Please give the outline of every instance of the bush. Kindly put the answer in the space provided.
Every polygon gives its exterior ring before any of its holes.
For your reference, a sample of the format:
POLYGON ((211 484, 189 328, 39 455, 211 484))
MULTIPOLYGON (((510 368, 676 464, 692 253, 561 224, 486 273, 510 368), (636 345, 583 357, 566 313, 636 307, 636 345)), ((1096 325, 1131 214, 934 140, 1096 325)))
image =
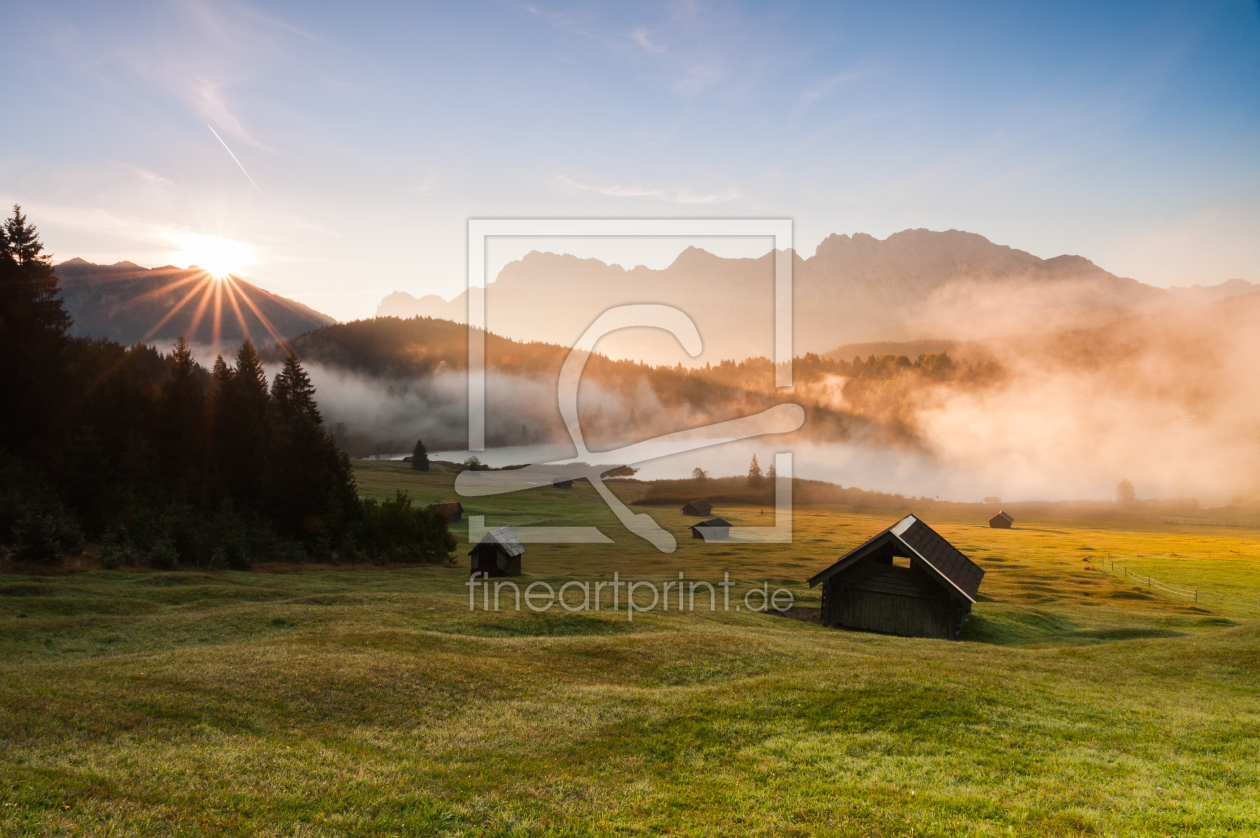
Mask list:
POLYGON ((125 566, 133 566, 138 564, 136 551, 131 543, 129 535, 125 528, 118 527, 107 530, 102 539, 99 552, 99 557, 104 568, 113 570, 125 566))
POLYGON ((32 503, 23 508, 12 525, 12 556, 16 561, 50 565, 59 564, 63 552, 76 552, 82 548, 83 538, 77 524, 57 504, 46 504, 32 503))
POLYGON ((394 499, 381 502, 370 500, 364 502, 364 517, 355 527, 353 544, 373 559, 388 562, 435 564, 449 564, 457 544, 455 537, 451 534, 446 519, 432 506, 414 507, 407 492, 397 491, 394 499))
POLYGON ((163 535, 154 539, 150 545, 148 552, 148 566, 156 570, 178 570, 180 566, 180 554, 173 540, 163 535))

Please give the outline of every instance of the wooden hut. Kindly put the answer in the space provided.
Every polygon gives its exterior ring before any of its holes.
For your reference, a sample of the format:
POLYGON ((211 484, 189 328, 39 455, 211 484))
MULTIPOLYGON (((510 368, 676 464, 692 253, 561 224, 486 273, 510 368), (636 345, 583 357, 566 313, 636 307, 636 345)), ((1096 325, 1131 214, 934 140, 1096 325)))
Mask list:
POLYGON ((471 573, 480 573, 487 577, 517 576, 521 573, 521 556, 526 550, 510 527, 503 527, 488 531, 481 541, 470 551, 471 561, 471 573))
POLYGON ((713 509, 712 504, 702 498, 691 501, 683 506, 681 511, 684 515, 697 516, 701 517, 710 515, 713 509))
POLYGON ((721 517, 712 517, 690 528, 694 538, 709 540, 721 540, 729 537, 729 530, 732 525, 721 517))
POLYGON ((435 509, 449 522, 455 522, 461 520, 464 510, 461 503, 457 501, 448 500, 435 505, 435 509))
POLYGON ((1013 517, 1004 511, 999 511, 996 515, 989 519, 989 524, 991 528, 998 528, 1009 529, 1014 521, 1013 517))
POLYGON ((566 478, 553 481, 552 486, 555 488, 567 489, 573 487, 573 480, 570 478, 566 478))
POLYGON ((957 640, 969 615, 985 572, 922 521, 911 514, 850 552, 811 579, 809 586, 823 585, 821 616, 823 624, 906 636, 957 640))

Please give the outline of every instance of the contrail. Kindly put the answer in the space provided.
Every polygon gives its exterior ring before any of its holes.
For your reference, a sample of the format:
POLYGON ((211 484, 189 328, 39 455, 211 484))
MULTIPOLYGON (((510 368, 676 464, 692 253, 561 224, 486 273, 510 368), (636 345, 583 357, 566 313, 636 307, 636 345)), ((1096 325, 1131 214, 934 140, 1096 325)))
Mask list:
POLYGON ((252 185, 254 185, 259 194, 265 198, 265 195, 252 178, 236 156, 209 123, 207 126, 228 152, 231 157, 238 165, 252 185))

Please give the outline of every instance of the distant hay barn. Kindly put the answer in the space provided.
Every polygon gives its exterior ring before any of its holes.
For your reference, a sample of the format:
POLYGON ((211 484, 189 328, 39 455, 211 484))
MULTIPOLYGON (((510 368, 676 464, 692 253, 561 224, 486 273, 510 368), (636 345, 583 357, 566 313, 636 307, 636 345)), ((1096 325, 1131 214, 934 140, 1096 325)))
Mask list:
POLYGON ((824 626, 850 628, 905 636, 957 640, 973 605, 985 572, 922 521, 910 515, 850 552, 808 581, 810 588, 822 583, 821 620, 824 626))
POLYGON ((457 501, 444 501, 435 505, 435 510, 444 517, 447 522, 456 522, 461 520, 464 510, 461 503, 457 501))
POLYGON ((479 572, 485 577, 517 576, 521 574, 521 555, 526 551, 510 526, 488 531, 481 541, 470 551, 471 561, 470 574, 479 572))
POLYGON ((1000 511, 989 520, 989 524, 991 528, 998 528, 1009 529, 1013 523, 1013 517, 1004 511, 1000 511))
POLYGON ((553 481, 552 486, 555 488, 572 488, 573 484, 573 480, 570 477, 565 479, 553 481))
POLYGON ((684 515, 697 516, 709 516, 712 512, 713 506, 705 499, 701 498, 692 501, 683 506, 681 511, 684 515))
POLYGON ((709 540, 722 540, 728 538, 731 523, 720 517, 713 517, 691 527, 693 538, 709 540))

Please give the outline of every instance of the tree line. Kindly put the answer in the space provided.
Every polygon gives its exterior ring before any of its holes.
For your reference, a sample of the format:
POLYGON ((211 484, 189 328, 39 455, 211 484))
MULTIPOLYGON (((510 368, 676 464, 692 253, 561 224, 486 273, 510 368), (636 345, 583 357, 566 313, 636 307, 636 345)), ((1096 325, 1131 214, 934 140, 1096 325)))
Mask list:
POLYGON ((129 564, 171 569, 183 566, 246 569, 257 559, 300 561, 445 561, 456 545, 444 518, 431 507, 416 507, 404 493, 386 502, 359 499, 350 463, 324 425, 311 380, 295 355, 288 354, 270 381, 256 347, 247 339, 230 363, 220 355, 209 371, 198 363, 183 338, 168 355, 146 345, 127 347, 108 339, 72 338, 54 270, 34 228, 17 207, 0 228, 0 394, 0 546, 15 560, 49 564, 93 541, 106 567, 129 564))

